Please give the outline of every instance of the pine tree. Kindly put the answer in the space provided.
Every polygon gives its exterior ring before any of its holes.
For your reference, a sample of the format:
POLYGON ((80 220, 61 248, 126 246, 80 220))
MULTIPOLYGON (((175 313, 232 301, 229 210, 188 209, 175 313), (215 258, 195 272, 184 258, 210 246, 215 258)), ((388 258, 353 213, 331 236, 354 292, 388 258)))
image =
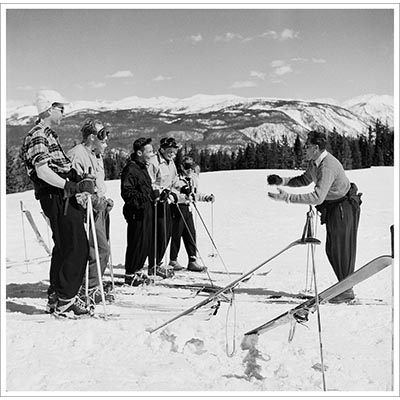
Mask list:
POLYGON ((298 169, 301 168, 303 159, 303 150, 299 134, 297 134, 294 144, 293 150, 294 154, 294 168, 298 169))

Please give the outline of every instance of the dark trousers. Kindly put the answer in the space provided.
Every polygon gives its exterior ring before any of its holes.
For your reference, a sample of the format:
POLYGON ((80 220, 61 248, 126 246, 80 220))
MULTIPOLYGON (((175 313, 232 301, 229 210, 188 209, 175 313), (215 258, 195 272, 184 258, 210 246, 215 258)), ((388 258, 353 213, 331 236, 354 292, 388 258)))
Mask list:
POLYGON ((134 214, 127 218, 128 225, 127 226, 127 246, 125 258, 125 270, 126 274, 133 274, 142 269, 146 259, 148 257, 150 263, 154 256, 153 233, 153 205, 149 203, 144 206, 143 213, 134 214))
POLYGON ((328 258, 339 281, 343 280, 350 274, 354 272, 357 246, 357 236, 360 214, 360 206, 347 198, 340 202, 328 205, 326 219, 326 228, 327 232, 325 249, 328 258))
POLYGON ((52 231, 54 244, 51 261, 50 272, 50 285, 49 292, 54 290, 60 298, 68 299, 73 297, 77 294, 83 279, 88 258, 89 249, 87 237, 84 225, 84 211, 82 207, 78 205, 74 197, 70 197, 66 215, 64 215, 64 202, 61 190, 59 194, 53 194, 41 195, 39 199, 44 214, 49 218, 52 231))
POLYGON ((177 260, 182 238, 188 255, 190 257, 196 257, 196 234, 193 216, 189 206, 189 205, 184 204, 170 206, 172 207, 172 231, 170 255, 170 260, 177 260))
MULTIPOLYGON (((155 238, 153 238, 153 245, 156 238, 156 263, 159 264, 161 263, 168 245, 171 238, 172 231, 171 208, 170 204, 166 202, 159 202, 156 206, 156 210, 154 213, 153 222, 153 226, 155 226, 156 231, 155 238), (155 218, 155 213, 157 215, 155 218)), ((149 266, 150 268, 154 266, 154 250, 153 255, 149 260, 149 266)))

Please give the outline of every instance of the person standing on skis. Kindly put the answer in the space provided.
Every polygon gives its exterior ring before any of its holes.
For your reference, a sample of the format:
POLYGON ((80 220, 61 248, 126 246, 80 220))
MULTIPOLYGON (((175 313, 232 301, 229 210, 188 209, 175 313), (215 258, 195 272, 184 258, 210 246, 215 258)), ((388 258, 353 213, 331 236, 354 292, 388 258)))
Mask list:
MULTIPOLYGON (((101 121, 91 118, 87 118, 81 127, 82 143, 75 146, 68 151, 67 155, 71 160, 73 168, 80 174, 92 174, 96 180, 96 194, 92 195, 96 235, 100 262, 100 266, 102 277, 108 264, 110 255, 110 251, 106 228, 106 222, 109 217, 109 213, 113 207, 113 200, 105 196, 106 191, 104 165, 102 156, 107 145, 109 131, 101 121)), ((97 271, 97 267, 93 235, 91 231, 89 241, 90 250, 89 253, 89 291, 88 296, 91 304, 98 304, 101 300, 101 292, 99 288, 99 279, 97 271)), ((103 284, 106 300, 110 302, 114 301, 114 296, 111 292, 112 287, 108 284, 103 284)), ((80 293, 81 298, 85 301, 85 284, 83 284, 80 293)))
POLYGON ((158 151, 150 161, 148 168, 149 174, 152 180, 153 189, 159 191, 160 195, 156 202, 154 227, 155 229, 156 246, 155 257, 149 261, 149 266, 148 271, 149 275, 156 275, 166 279, 174 276, 174 271, 169 265, 163 266, 162 261, 171 237, 172 229, 171 212, 170 205, 177 202, 177 197, 179 193, 176 188, 177 186, 177 170, 174 161, 179 147, 174 138, 170 137, 160 139, 160 146, 158 151))
POLYGON ((73 317, 88 314, 89 310, 84 303, 77 295, 85 273, 89 250, 88 240, 84 226, 84 210, 77 202, 75 194, 80 193, 94 194, 95 190, 94 180, 89 177, 82 177, 76 172, 61 146, 55 129, 61 122, 64 112, 64 107, 67 103, 58 92, 51 90, 42 90, 37 93, 36 105, 39 117, 35 125, 25 137, 22 148, 22 154, 28 175, 33 182, 35 198, 39 201, 44 214, 49 218, 54 242, 50 267, 50 285, 47 291, 48 296, 47 311, 62 317, 73 317))
MULTIPOLYGON (((275 174, 267 176, 268 184, 273 185, 282 185, 292 187, 308 186, 311 182, 315 184, 313 192, 301 194, 289 193, 278 187, 278 193, 269 192, 268 196, 274 200, 295 203, 314 205, 321 215, 321 224, 326 224, 327 233, 325 250, 330 263, 338 280, 342 280, 354 272, 356 256, 357 236, 360 214, 361 196, 356 185, 350 182, 341 163, 331 154, 326 150, 327 137, 324 131, 310 131, 305 146, 308 163, 306 170, 302 175, 291 178, 283 178, 275 174)), ((334 303, 348 302, 355 298, 353 289, 349 289, 330 301, 334 303)))
POLYGON ((198 186, 199 176, 196 172, 197 166, 194 162, 193 158, 189 156, 183 156, 177 183, 180 193, 178 197, 178 203, 171 205, 172 223, 172 232, 170 254, 170 265, 176 272, 185 268, 177 262, 177 260, 182 238, 188 257, 188 261, 187 270, 195 272, 204 272, 207 268, 198 264, 196 255, 197 251, 196 240, 196 232, 193 217, 193 211, 191 203, 196 201, 214 202, 215 198, 213 194, 208 195, 198 192, 198 186))
POLYGON ((138 286, 150 283, 149 278, 142 270, 147 257, 150 263, 154 258, 153 227, 154 202, 159 196, 159 191, 152 188, 152 182, 147 167, 152 157, 154 156, 152 142, 151 138, 139 138, 133 142, 133 151, 122 171, 121 176, 121 196, 124 201, 123 214, 127 222, 127 247, 125 257, 125 275, 124 284, 131 286, 138 286))

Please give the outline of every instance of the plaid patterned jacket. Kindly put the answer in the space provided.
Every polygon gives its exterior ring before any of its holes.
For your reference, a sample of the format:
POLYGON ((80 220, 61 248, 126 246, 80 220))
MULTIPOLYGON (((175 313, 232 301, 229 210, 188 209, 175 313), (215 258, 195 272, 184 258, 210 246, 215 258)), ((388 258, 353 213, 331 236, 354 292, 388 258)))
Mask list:
POLYGON ((39 121, 29 132, 25 138, 22 148, 22 156, 29 176, 32 177, 32 175, 35 171, 35 167, 46 164, 55 172, 62 175, 69 172, 71 170, 72 166, 71 162, 61 147, 57 135, 53 130, 41 121, 39 121))

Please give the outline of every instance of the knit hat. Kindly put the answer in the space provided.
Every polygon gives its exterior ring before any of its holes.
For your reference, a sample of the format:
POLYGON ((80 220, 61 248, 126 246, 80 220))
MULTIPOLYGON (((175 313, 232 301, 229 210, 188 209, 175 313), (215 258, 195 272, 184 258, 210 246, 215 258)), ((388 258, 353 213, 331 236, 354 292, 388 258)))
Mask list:
POLYGON ((38 114, 40 114, 49 109, 53 106, 52 105, 56 103, 60 105, 64 105, 69 104, 59 93, 53 90, 41 90, 37 92, 36 99, 36 104, 38 112, 38 114))

